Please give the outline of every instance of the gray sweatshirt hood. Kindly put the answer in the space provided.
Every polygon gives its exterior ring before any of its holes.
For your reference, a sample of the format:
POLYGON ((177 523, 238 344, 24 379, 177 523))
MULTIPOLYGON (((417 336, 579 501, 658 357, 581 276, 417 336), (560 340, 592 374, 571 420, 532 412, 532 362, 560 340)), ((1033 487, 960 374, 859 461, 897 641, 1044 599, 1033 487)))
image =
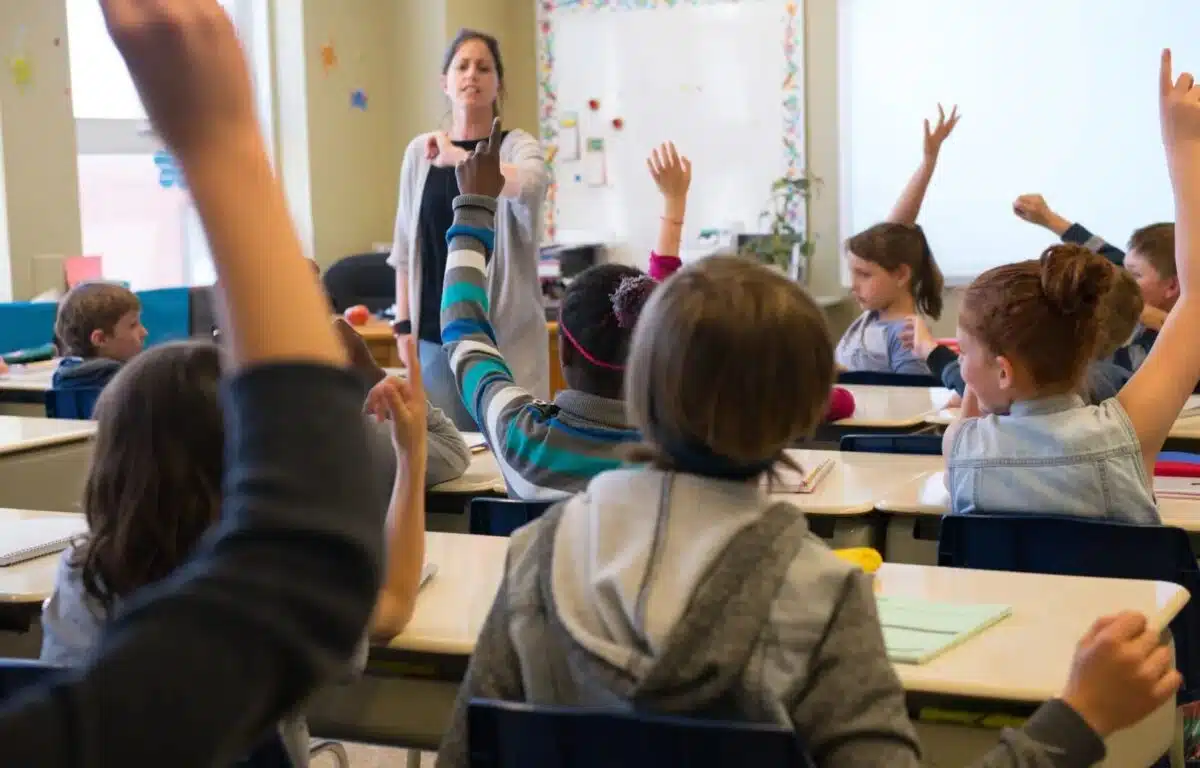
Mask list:
POLYGON ((693 711, 708 709, 740 679, 769 614, 769 609, 795 555, 809 534, 803 516, 787 504, 772 504, 758 485, 640 469, 605 473, 592 481, 586 492, 563 503, 553 539, 553 558, 545 586, 560 623, 573 642, 588 653, 598 679, 610 679, 612 692, 622 698, 654 704, 657 709, 693 711))

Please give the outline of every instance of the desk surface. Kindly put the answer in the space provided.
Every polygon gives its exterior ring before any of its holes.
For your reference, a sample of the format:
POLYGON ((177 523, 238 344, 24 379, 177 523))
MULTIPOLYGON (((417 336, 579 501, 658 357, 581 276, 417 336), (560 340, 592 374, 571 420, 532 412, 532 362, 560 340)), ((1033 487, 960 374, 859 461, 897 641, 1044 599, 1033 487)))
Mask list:
MULTIPOLYGON (((875 505, 876 510, 886 513, 916 515, 943 516, 950 513, 950 498, 945 486, 945 470, 937 470, 919 476, 895 488, 875 505)), ((1200 499, 1163 498, 1158 500, 1158 509, 1164 525, 1180 528, 1191 533, 1200 533, 1200 499)))
POLYGON ((51 388, 51 380, 59 361, 58 359, 25 365, 13 366, 8 372, 0 375, 0 391, 13 391, 43 393, 51 388))
MULTIPOLYGON (((1200 415, 1189 415, 1177 419, 1168 435, 1168 438, 1200 440, 1200 415)), ((941 408, 927 418, 926 422, 934 425, 947 426, 960 417, 960 408, 941 408)), ((1197 396, 1193 395, 1189 402, 1189 406, 1195 407, 1197 396)))
MULTIPOLYGON (((471 463, 463 476, 431 487, 429 492, 443 494, 475 494, 488 493, 505 494, 506 486, 500 468, 494 456, 490 450, 485 449, 471 454, 471 463)), ((464 437, 470 446, 473 437, 478 437, 477 433, 464 433, 464 437)))
MULTIPOLYGON (((40 603, 49 597, 53 591, 60 553, 56 553, 19 564, 0 568, 0 603, 40 603)), ((8 509, 0 508, 0 525, 13 520, 68 515, 72 513, 8 509)))
POLYGON ((980 571, 884 563, 877 575, 877 593, 949 602, 1006 604, 1012 607, 1012 615, 982 633, 924 665, 895 664, 905 689, 910 691, 1038 703, 1058 695, 1066 681, 1077 642, 1098 617, 1124 610, 1136 610, 1164 627, 1188 601, 1188 592, 1178 585, 1156 582, 980 571))
MULTIPOLYGON (((896 665, 906 690, 974 697, 1039 702, 1058 695, 1066 679, 1077 641, 1097 617, 1125 609, 1139 610, 1164 625, 1186 604, 1188 593, 1177 585, 1152 582, 961 570, 885 563, 876 576, 878 593, 952 602, 1006 604, 1012 606, 1012 615, 980 635, 925 665, 896 665)), ((438 574, 419 595, 413 617, 404 633, 392 640, 391 648, 454 655, 470 655, 502 578, 508 539, 432 532, 427 534, 427 561, 438 564, 438 574)))
POLYGON ((87 440, 93 437, 96 431, 96 423, 91 421, 50 419, 46 418, 0 415, 0 455, 15 453, 68 443, 87 440))
POLYGON ((451 655, 468 655, 473 651, 476 639, 490 609, 502 578, 508 546, 508 538, 432 532, 426 532, 426 561, 438 565, 437 575, 420 591, 413 615, 404 632, 392 640, 389 646, 393 648, 451 655))
POLYGON ((776 498, 786 500, 811 515, 862 515, 871 512, 880 498, 892 493, 912 480, 941 466, 943 461, 940 456, 925 456, 807 450, 789 450, 788 454, 804 468, 810 468, 825 460, 833 460, 833 467, 818 483, 814 492, 809 494, 772 494, 776 498))
POLYGON ((862 385, 843 385, 855 397, 855 413, 849 418, 834 423, 839 427, 898 428, 914 427, 927 423, 943 408, 954 394, 953 390, 937 387, 928 388, 862 385))

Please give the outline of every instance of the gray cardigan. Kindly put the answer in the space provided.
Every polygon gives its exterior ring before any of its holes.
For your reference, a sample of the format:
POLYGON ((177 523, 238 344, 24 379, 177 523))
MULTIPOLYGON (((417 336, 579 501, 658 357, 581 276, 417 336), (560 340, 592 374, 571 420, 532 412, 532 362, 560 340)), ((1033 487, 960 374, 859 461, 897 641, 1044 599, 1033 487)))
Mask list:
MULTIPOLYGON (((509 132, 501 146, 501 163, 515 165, 520 170, 521 190, 515 198, 501 198, 496 217, 495 254, 488 266, 487 283, 490 321, 496 333, 499 347, 518 385, 544 400, 549 398, 549 361, 546 324, 537 269, 539 240, 542 226, 542 208, 550 181, 543 152, 537 139, 528 133, 518 129, 509 132)), ((419 254, 416 223, 431 162, 424 155, 429 133, 414 138, 405 151, 399 186, 399 196, 392 251, 388 261, 392 267, 408 273, 409 308, 420 307, 421 263, 413 254, 419 254)))

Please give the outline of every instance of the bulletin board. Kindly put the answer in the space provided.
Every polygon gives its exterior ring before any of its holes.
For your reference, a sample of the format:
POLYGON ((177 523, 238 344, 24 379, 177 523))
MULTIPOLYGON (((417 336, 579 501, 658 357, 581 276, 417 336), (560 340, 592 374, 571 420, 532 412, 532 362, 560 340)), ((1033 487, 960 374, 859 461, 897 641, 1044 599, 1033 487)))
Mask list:
MULTIPOLYGON (((775 179, 804 176, 803 65, 803 5, 791 0, 538 0, 539 126, 553 180, 546 206, 544 242, 599 241, 610 246, 616 260, 643 264, 658 230, 661 201, 644 162, 651 149, 669 139, 693 162, 693 182, 684 234, 685 255, 705 250, 702 232, 721 230, 759 231, 775 179)), ((805 211, 800 205, 788 213, 794 226, 802 227, 805 211)))

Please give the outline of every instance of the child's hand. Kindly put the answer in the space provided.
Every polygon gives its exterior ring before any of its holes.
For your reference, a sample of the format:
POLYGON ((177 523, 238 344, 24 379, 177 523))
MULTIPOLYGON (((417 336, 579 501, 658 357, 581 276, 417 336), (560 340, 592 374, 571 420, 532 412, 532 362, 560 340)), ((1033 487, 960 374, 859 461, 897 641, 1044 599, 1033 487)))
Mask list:
POLYGON ((232 21, 217 0, 172 0, 168 2, 146 2, 142 0, 99 0, 111 37, 124 59, 155 130, 181 160, 187 160, 214 143, 224 145, 250 135, 257 141, 259 135, 249 70, 232 21))
POLYGON ((500 148, 501 140, 500 121, 497 117, 493 122, 491 133, 488 139, 479 143, 475 150, 463 161, 457 164, 455 171, 460 193, 480 195, 494 198, 499 196, 503 191, 505 180, 501 170, 500 157, 500 148))
POLYGON ((955 104, 948 119, 945 114, 943 108, 940 103, 938 107, 939 117, 937 125, 932 130, 928 118, 924 122, 924 153, 926 160, 937 160, 942 145, 952 132, 960 119, 955 104))
POLYGON ((1170 648, 1162 642, 1161 634, 1148 626, 1145 616, 1131 611, 1098 619, 1077 646, 1069 679, 1062 697, 1102 739, 1114 732, 1136 724, 1172 698, 1182 682, 1181 674, 1175 669, 1170 648))
POLYGON ((691 182, 692 168, 689 158, 679 155, 673 143, 668 142, 654 149, 647 161, 649 171, 663 197, 670 200, 685 201, 691 182))
POLYGON ((416 343, 410 338, 400 345, 402 359, 407 373, 407 380, 397 377, 387 377, 374 386, 368 394, 364 411, 374 416, 378 422, 391 421, 393 430, 393 444, 400 460, 425 449, 427 425, 427 402, 422 381, 419 357, 416 352, 416 343))
POLYGON ((455 145, 446 132, 439 131, 430 135, 426 142, 426 159, 432 162, 435 167, 453 167, 465 160, 470 153, 455 145))
POLYGON ((1041 226, 1046 226, 1050 220, 1052 212, 1043 196, 1039 194, 1023 194, 1016 198, 1013 204, 1013 213, 1024 221, 1041 226))
POLYGON ((947 401, 945 407, 947 409, 961 408, 963 403, 963 398, 957 393, 953 393, 947 401))
POLYGON ((1193 75, 1185 72, 1180 75, 1177 80, 1173 79, 1171 51, 1167 48, 1162 55, 1160 78, 1160 108, 1163 138, 1168 151, 1179 149, 1187 143, 1200 141, 1200 88, 1196 87, 1193 75))
POLYGON ((907 346, 911 347, 916 355, 923 360, 927 359, 936 347, 937 342, 927 324, 920 315, 912 315, 907 317, 905 327, 901 334, 902 342, 907 346))

